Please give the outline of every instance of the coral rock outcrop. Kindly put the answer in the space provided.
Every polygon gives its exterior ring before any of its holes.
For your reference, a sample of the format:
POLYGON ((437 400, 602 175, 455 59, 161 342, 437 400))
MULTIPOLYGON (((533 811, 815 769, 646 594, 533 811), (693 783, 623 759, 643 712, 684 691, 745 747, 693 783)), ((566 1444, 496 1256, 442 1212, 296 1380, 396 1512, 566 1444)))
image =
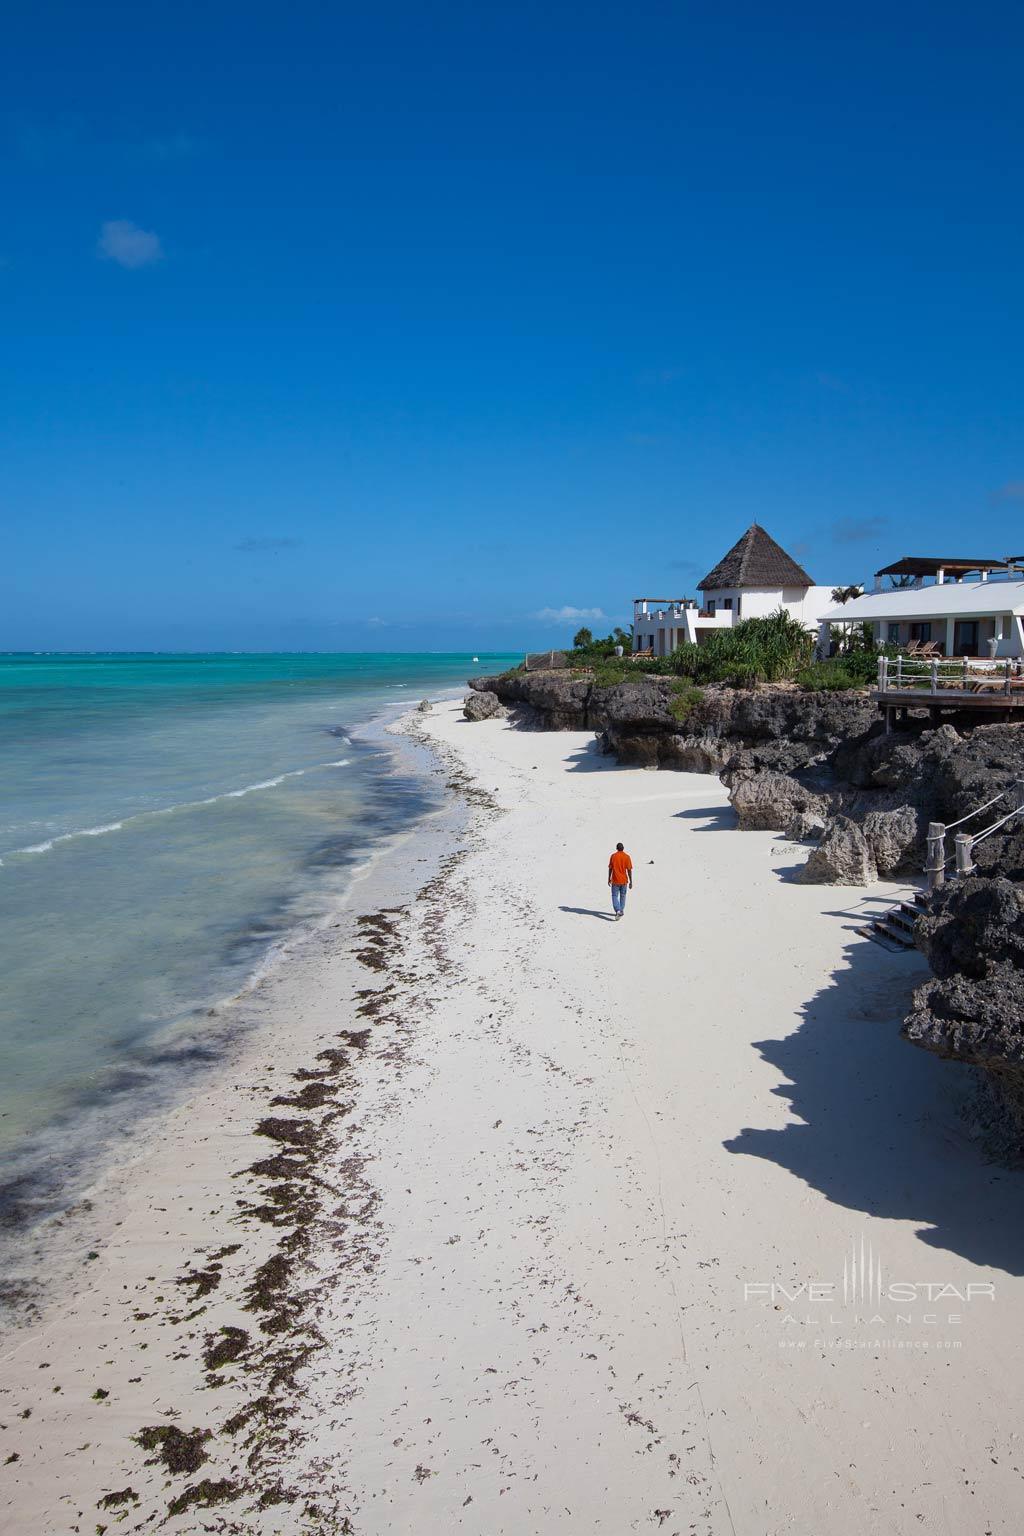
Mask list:
POLYGON ((464 701, 463 710, 464 715, 467 720, 476 722, 506 714, 496 694, 488 691, 474 691, 469 694, 464 701))
POLYGON ((860 825, 848 816, 838 815, 830 821, 819 844, 811 853, 796 878, 802 883, 817 884, 862 885, 869 884, 877 880, 877 871, 871 849, 860 825))

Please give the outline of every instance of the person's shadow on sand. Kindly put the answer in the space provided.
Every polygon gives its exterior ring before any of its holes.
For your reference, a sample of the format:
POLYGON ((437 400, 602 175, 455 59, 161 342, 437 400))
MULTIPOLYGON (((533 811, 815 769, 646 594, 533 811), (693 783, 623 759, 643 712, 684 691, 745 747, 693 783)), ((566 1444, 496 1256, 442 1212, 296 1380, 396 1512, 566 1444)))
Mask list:
POLYGON ((899 1037, 899 1019, 909 1008, 911 987, 928 973, 905 955, 884 956, 876 945, 858 940, 847 947, 845 962, 804 1006, 802 1024, 784 1039, 759 1039, 753 1047, 784 1079, 772 1092, 790 1103, 795 1119, 781 1128, 745 1128, 723 1145, 732 1153, 769 1160, 847 1209, 894 1220, 915 1222, 922 1243, 1016 1275, 1024 1274, 1024 1174, 987 1163, 958 1118, 956 1100, 970 1084, 963 1066, 939 1061, 899 1037))
POLYGON ((614 921, 614 913, 608 912, 593 909, 587 909, 565 905, 561 905, 558 910, 570 914, 591 916, 606 921, 614 921))

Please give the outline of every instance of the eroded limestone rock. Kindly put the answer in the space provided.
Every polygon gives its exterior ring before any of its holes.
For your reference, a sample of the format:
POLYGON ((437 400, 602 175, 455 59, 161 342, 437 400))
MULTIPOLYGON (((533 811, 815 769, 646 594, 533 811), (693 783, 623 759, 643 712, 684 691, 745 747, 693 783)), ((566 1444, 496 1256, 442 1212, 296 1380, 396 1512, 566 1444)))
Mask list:
POLYGON ((823 834, 827 825, 825 816, 820 812, 813 810, 799 811, 785 830, 788 838, 794 841, 817 841, 823 834))
POLYGON ((475 722, 490 718, 504 716, 505 711, 499 699, 495 693, 487 691, 474 692, 469 693, 464 701, 463 710, 466 719, 475 722))
POLYGON ((871 811, 864 816, 863 827, 864 835, 878 872, 883 875, 918 872, 922 869, 926 838, 926 825, 922 825, 917 811, 909 804, 892 809, 871 811))
POLYGON ((789 775, 768 771, 742 779, 731 789, 729 797, 741 829, 786 831, 798 813, 812 813, 824 822, 828 809, 826 800, 789 775))
POLYGON ((849 817, 839 814, 828 823, 820 843, 812 852, 797 878, 801 883, 859 886, 873 883, 877 878, 877 872, 870 848, 861 827, 849 817))

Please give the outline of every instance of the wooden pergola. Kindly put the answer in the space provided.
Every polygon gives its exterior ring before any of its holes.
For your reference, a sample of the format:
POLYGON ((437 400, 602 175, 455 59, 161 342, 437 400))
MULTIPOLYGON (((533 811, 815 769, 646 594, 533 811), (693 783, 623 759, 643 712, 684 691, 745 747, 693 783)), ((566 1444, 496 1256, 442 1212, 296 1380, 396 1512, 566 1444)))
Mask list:
POLYGON ((905 557, 875 572, 877 578, 885 577, 917 579, 927 577, 961 579, 966 575, 977 572, 985 579, 990 571, 1005 571, 1024 559, 1024 557, 1006 556, 993 559, 979 559, 924 557, 905 557))

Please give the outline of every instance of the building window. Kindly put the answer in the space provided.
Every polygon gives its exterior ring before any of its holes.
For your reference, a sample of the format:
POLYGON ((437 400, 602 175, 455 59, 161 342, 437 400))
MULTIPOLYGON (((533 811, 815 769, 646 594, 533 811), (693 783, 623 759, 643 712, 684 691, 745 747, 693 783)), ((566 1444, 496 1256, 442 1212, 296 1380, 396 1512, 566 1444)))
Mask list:
POLYGON ((716 609, 716 600, 708 600, 707 605, 707 611, 709 616, 714 616, 716 609))
POLYGON ((898 643, 900 636, 900 627, 899 623, 889 623, 887 626, 887 639, 889 643, 898 643))
POLYGON ((733 601, 731 598, 723 599, 723 609, 731 611, 733 607, 733 601))
POLYGON ((979 640, 979 627, 977 619, 976 620, 956 621, 954 628, 954 655, 961 656, 973 657, 978 655, 979 640))
POLYGON ((915 623, 910 625, 910 639, 924 643, 932 641, 932 626, 930 622, 915 623))

